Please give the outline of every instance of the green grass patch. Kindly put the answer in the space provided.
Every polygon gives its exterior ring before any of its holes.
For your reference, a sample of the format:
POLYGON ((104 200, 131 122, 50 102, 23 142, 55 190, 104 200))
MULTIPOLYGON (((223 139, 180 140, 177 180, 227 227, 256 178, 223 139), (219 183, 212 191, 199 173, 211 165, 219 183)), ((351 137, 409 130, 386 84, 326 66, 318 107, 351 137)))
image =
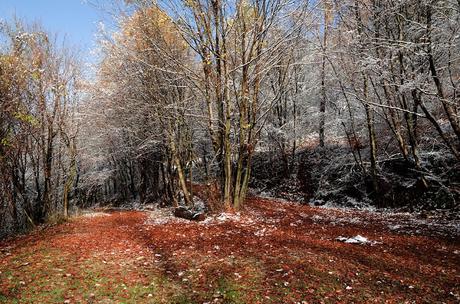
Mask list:
POLYGON ((220 278, 217 283, 218 286, 215 294, 221 296, 224 302, 228 304, 245 304, 244 298, 244 294, 243 287, 239 285, 236 281, 225 278, 220 278))

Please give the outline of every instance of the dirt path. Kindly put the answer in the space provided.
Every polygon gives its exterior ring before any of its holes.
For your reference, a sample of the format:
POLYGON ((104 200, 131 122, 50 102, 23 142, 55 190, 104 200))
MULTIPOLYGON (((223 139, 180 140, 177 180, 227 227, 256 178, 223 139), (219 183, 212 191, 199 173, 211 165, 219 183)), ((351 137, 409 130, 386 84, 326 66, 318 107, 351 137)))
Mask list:
POLYGON ((451 222, 432 223, 406 215, 379 215, 374 213, 315 208, 261 199, 251 199, 242 214, 226 214, 198 223, 173 218, 166 211, 92 213, 11 241, 0 243, 0 303, 406 303, 460 303, 460 243, 457 226, 451 222), (359 235, 368 239, 366 243, 352 244, 339 241, 359 235))

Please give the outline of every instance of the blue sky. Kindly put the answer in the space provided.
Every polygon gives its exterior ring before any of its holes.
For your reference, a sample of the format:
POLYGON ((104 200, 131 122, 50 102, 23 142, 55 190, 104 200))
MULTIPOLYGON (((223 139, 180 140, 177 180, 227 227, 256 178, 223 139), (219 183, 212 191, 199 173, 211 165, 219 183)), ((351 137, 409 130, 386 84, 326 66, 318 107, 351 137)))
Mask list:
POLYGON ((82 0, 0 0, 0 19, 7 20, 11 20, 12 16, 14 15, 27 22, 39 21, 47 31, 57 34, 62 39, 64 35, 69 46, 75 46, 80 49, 84 60, 87 61, 92 61, 90 57, 90 51, 94 46, 94 35, 98 27, 98 23, 101 19, 101 15, 98 9, 82 0))

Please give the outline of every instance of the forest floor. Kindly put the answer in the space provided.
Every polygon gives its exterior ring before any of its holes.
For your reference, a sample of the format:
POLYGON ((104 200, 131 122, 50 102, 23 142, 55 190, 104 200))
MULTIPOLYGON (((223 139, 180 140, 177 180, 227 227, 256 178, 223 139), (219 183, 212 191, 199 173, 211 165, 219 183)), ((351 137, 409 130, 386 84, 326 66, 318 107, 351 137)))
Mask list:
POLYGON ((133 211, 92 211, 61 224, 36 230, 30 234, 0 243, 0 303, 460 303, 460 241, 458 220, 427 215, 423 217, 406 214, 393 214, 312 207, 260 198, 251 198, 241 213, 226 213, 208 218, 201 222, 192 222, 172 217, 169 210, 133 211))

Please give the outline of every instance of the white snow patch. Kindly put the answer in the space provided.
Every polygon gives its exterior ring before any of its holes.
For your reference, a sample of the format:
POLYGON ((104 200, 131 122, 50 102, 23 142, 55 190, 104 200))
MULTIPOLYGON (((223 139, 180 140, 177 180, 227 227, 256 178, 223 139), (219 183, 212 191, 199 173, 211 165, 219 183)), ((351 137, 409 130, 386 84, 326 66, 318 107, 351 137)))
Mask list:
POLYGON ((171 208, 163 208, 161 209, 156 209, 149 211, 149 216, 145 223, 145 224, 150 225, 162 225, 170 223, 185 223, 189 222, 189 220, 181 218, 175 217, 173 213, 173 209, 171 208))
POLYGON ((311 217, 313 221, 316 221, 314 222, 319 221, 326 219, 320 216, 315 214, 315 215, 311 217))
POLYGON ((401 225, 397 225, 397 224, 395 225, 388 225, 388 228, 393 231, 401 229, 401 225))
POLYGON ((102 212, 89 212, 85 213, 81 216, 91 218, 96 217, 111 216, 111 214, 102 212))
POLYGON ((238 212, 239 213, 220 213, 222 214, 207 217, 204 221, 199 222, 200 225, 214 225, 223 223, 228 222, 232 222, 240 224, 242 226, 251 226, 255 224, 256 223, 256 219, 250 216, 246 215, 242 215, 238 212))
POLYGON ((369 239, 360 235, 356 235, 358 236, 350 237, 350 238, 342 236, 337 237, 336 240, 346 243, 351 244, 376 244, 377 242, 369 240, 369 239))

